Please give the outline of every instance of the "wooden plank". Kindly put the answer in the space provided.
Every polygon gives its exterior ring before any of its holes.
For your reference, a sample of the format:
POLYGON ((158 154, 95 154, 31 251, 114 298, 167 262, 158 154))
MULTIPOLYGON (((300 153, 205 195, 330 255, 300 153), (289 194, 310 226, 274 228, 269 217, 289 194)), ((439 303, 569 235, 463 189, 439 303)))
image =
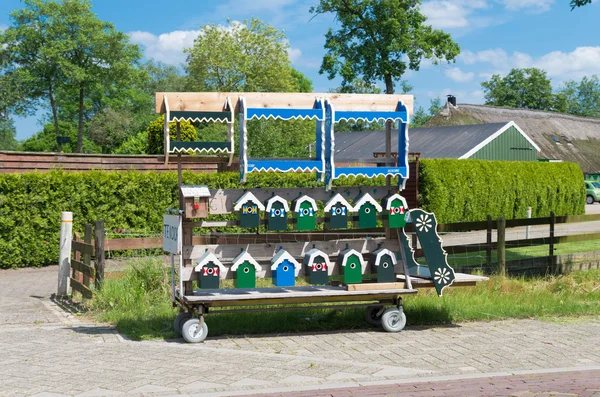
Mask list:
POLYGON ((77 292, 81 293, 84 298, 91 299, 93 295, 92 291, 86 287, 77 280, 71 277, 70 280, 70 284, 73 290, 77 291, 77 292))
POLYGON ((95 250, 93 245, 84 243, 84 242, 74 240, 73 242, 72 240, 72 251, 78 251, 83 254, 88 254, 93 255, 95 254, 95 250))
MULTIPOLYGON (((151 249, 162 248, 163 244, 163 236, 159 237, 130 238, 120 239, 106 239, 104 248, 105 252, 126 250, 145 249, 151 249)), ((214 238, 210 236, 193 236, 193 244, 197 245, 204 244, 210 244, 214 238)))
POLYGON ((437 232, 451 232, 466 231, 483 230, 487 230, 488 225, 488 221, 482 221, 478 222, 464 222, 449 224, 438 224, 437 232))
POLYGON ((261 93, 227 92, 157 92, 155 96, 155 113, 165 113, 163 96, 167 96, 170 110, 187 111, 223 111, 226 99, 229 98, 233 106, 237 107, 237 103, 241 95, 245 98, 248 107, 259 108, 313 108, 315 99, 319 97, 331 100, 337 110, 389 111, 395 111, 399 99, 403 102, 411 115, 413 113, 414 97, 410 95, 368 94, 309 93, 261 93))
POLYGON ((346 285, 347 291, 360 291, 381 290, 383 289, 388 290, 403 289, 405 284, 404 282, 393 282, 389 283, 370 283, 352 284, 346 285))
POLYGON ((95 222, 94 233, 95 257, 96 272, 95 279, 95 289, 101 290, 104 279, 105 256, 104 245, 104 241, 105 237, 104 232, 104 220, 98 220, 95 222))
POLYGON ((92 278, 92 280, 95 276, 95 269, 91 266, 87 265, 84 263, 76 260, 72 260, 71 263, 72 268, 88 277, 92 278))
MULTIPOLYGON (((455 273, 455 279, 450 287, 467 287, 474 286, 480 282, 489 280, 488 277, 474 275, 462 273, 455 273)), ((411 278, 414 289, 423 288, 433 288, 434 286, 433 281, 429 279, 414 277, 413 275, 411 278)), ((405 280, 405 275, 397 275, 397 280, 405 280)))
POLYGON ((575 223, 595 221, 600 221, 600 214, 590 214, 586 215, 582 215, 560 216, 556 216, 555 219, 555 223, 575 223))
POLYGON ((311 241, 311 242, 322 241, 340 240, 345 239, 355 239, 369 237, 383 237, 385 233, 382 227, 377 229, 349 229, 345 231, 299 232, 298 233, 292 232, 272 233, 260 234, 244 233, 236 234, 226 234, 214 233, 211 235, 215 240, 213 244, 245 244, 268 243, 276 244, 286 242, 311 241))
MULTIPOLYGON (((91 244, 93 239, 93 226, 90 224, 86 224, 85 228, 84 237, 84 242, 87 244, 91 244)), ((95 276, 95 269, 94 274, 90 275, 85 273, 82 282, 86 287, 90 287, 91 280, 94 280, 95 276)), ((83 264, 91 267, 91 254, 83 254, 83 264)))

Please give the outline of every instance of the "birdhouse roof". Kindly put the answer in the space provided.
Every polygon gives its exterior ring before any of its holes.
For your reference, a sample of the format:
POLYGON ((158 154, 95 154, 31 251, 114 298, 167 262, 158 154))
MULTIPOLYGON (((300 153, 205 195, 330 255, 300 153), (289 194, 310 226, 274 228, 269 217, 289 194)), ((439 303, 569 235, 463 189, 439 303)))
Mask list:
POLYGON ((405 198, 397 193, 392 195, 388 196, 383 199, 383 204, 386 210, 390 210, 393 201, 396 200, 400 200, 402 203, 404 208, 408 209, 408 206, 405 198))
POLYGON ((358 197, 354 200, 354 206, 353 210, 354 212, 358 212, 361 206, 362 207, 365 203, 369 203, 371 204, 376 208, 378 212, 382 212, 382 208, 380 204, 368 193, 364 193, 358 197))
POLYGON ((309 196, 307 195, 303 195, 303 196, 296 198, 293 202, 293 208, 294 212, 298 212, 300 209, 300 205, 305 202, 309 202, 315 212, 317 209, 317 205, 315 200, 309 196))
POLYGON ((285 260, 287 260, 294 265, 295 271, 295 275, 297 276, 299 272, 301 266, 299 262, 290 254, 286 250, 280 249, 277 253, 271 260, 272 265, 271 266, 271 270, 276 270, 279 265, 285 260))
POLYGON ((322 256, 324 259, 327 266, 328 272, 330 275, 333 270, 330 260, 327 254, 320 250, 315 248, 314 248, 305 253, 303 264, 307 265, 311 265, 314 261, 317 256, 322 256))
POLYGON ((330 211, 333 206, 337 204, 341 204, 350 210, 354 209, 352 207, 344 197, 339 193, 337 193, 328 200, 325 205, 324 211, 326 212, 330 211))
POLYGON ((237 211, 240 210, 243 204, 247 203, 249 201, 255 204, 262 211, 266 210, 265 209, 264 205, 249 191, 247 191, 237 200, 233 210, 237 211))
POLYGON ((338 261, 341 266, 346 266, 346 262, 349 256, 353 255, 353 254, 357 256, 358 257, 361 264, 362 271, 364 272, 366 268, 366 263, 362 255, 359 251, 356 250, 351 248, 348 248, 342 251, 341 251, 338 257, 338 261))
POLYGON ((262 268, 254 258, 246 251, 242 251, 232 262, 231 270, 236 271, 238 267, 244 263, 246 261, 254 266, 256 271, 260 271, 263 269, 262 268))
POLYGON ((397 263, 396 255, 390 250, 386 248, 379 248, 371 253, 374 259, 374 262, 375 266, 379 266, 380 261, 382 257, 386 254, 388 254, 391 258, 393 265, 396 265, 397 263))
POLYGON ((289 211, 288 201, 280 196, 273 196, 265 201, 266 212, 267 211, 268 213, 271 209, 271 208, 274 203, 278 202, 282 204, 286 212, 289 211))
POLYGON ((182 195, 186 198, 191 197, 210 197, 210 192, 207 186, 205 185, 183 185, 185 186, 181 186, 181 191, 182 195))
POLYGON ((221 274, 225 274, 227 270, 225 267, 217 257, 212 253, 208 251, 206 251, 201 257, 196 260, 196 262, 195 271, 199 271, 210 262, 212 262, 220 268, 221 274))

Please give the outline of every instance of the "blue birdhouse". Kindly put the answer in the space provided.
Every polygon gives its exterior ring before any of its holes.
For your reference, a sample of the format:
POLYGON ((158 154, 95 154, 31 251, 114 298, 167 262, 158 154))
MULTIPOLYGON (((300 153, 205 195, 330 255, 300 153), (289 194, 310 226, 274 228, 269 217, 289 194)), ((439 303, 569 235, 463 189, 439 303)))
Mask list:
POLYGON ((284 287, 295 286, 295 278, 298 274, 301 266, 287 251, 280 249, 276 255, 271 260, 272 279, 275 286, 284 287))

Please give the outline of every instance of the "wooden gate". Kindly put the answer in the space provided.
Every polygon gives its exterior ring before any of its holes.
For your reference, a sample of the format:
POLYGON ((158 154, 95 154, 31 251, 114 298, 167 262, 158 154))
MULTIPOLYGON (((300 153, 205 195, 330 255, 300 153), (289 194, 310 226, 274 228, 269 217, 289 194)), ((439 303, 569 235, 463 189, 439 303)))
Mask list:
POLYGON ((96 221, 94 231, 91 224, 86 225, 83 239, 81 239, 79 233, 75 233, 72 243, 72 251, 70 284, 73 291, 80 293, 85 299, 92 299, 92 283, 95 289, 100 289, 104 278, 104 221, 96 221))

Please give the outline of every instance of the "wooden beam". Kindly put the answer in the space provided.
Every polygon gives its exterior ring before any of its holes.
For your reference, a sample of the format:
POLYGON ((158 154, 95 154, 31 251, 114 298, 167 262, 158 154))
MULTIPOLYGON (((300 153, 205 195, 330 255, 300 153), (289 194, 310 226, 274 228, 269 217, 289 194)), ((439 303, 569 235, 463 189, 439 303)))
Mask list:
POLYGON ((86 287, 77 280, 71 277, 70 280, 71 285, 72 289, 82 294, 85 298, 90 299, 92 298, 93 294, 91 290, 86 287))
POLYGON ((72 251, 78 251, 83 254, 95 255, 94 254, 94 246, 90 244, 87 244, 83 242, 74 240, 73 242, 72 240, 72 251))
POLYGON ((73 269, 83 274, 92 279, 95 277, 95 269, 91 266, 89 266, 82 262, 76 260, 72 260, 71 263, 72 269, 73 269))
POLYGON ((245 99, 248 107, 257 108, 313 108, 316 97, 327 98, 332 101, 336 110, 361 111, 394 111, 400 99, 407 108, 409 113, 413 113, 414 97, 410 95, 364 94, 311 93, 273 93, 205 92, 192 93, 176 92, 156 92, 155 97, 155 107, 156 113, 165 113, 163 97, 167 96, 170 110, 183 111, 223 111, 228 96, 233 106, 237 106, 237 102, 242 95, 245 99))

